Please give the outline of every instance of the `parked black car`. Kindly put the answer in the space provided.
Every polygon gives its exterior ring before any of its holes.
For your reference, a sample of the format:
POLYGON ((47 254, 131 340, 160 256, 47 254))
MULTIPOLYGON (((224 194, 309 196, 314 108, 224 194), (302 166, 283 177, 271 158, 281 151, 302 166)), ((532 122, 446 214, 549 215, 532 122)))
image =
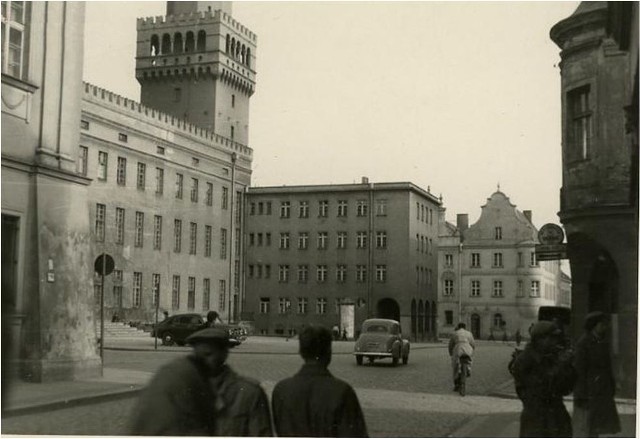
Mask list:
POLYGON ((151 332, 151 336, 155 337, 156 332, 164 345, 173 345, 174 343, 180 346, 185 345, 185 340, 188 336, 197 331, 206 328, 207 324, 201 315, 194 313, 192 314, 179 314, 171 316, 158 324, 151 332))
MULTIPOLYGON (((199 314, 194 313, 192 314, 180 314, 174 315, 159 323, 157 327, 158 338, 162 340, 162 345, 173 345, 174 343, 180 346, 183 346, 187 337, 195 332, 207 327, 208 325, 205 319, 199 314)), ((246 337, 242 332, 241 328, 216 323, 216 327, 222 327, 228 331, 232 344, 239 345, 246 337)), ((151 332, 151 336, 155 338, 155 328, 151 332)))

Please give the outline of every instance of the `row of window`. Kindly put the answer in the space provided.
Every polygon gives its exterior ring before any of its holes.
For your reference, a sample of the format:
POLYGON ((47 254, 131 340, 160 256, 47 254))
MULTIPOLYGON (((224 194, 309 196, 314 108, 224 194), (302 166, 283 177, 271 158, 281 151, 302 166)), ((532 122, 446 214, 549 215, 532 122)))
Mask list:
MULTIPOLYGON (((495 313, 492 317, 492 327, 495 329, 502 329, 506 326, 507 322, 503 318, 501 313, 495 313)), ((445 320, 445 325, 450 326, 454 325, 454 314, 452 310, 447 310, 444 312, 445 320)), ((480 321, 480 317, 476 314, 472 314, 471 318, 472 322, 476 320, 480 321)))
MULTIPOLYGON (((251 202, 249 206, 249 215, 272 215, 272 201, 265 202, 251 202)), ((369 202, 366 200, 356 200, 356 216, 365 218, 369 216, 369 202)), ((317 206, 317 217, 324 218, 329 217, 330 208, 330 204, 329 200, 319 200, 317 206)), ((349 208, 349 200, 337 200, 336 213, 336 217, 347 217, 349 208)), ((310 214, 310 206, 309 201, 302 200, 298 202, 298 218, 309 218, 310 214)), ((280 204, 280 218, 290 218, 292 213, 292 202, 283 200, 280 204)), ((375 211, 376 216, 387 216, 387 199, 379 199, 374 203, 376 204, 375 211)))
MULTIPOLYGON (((248 278, 262 278, 269 279, 271 276, 271 265, 261 265, 249 264, 247 274, 248 278)), ((329 277, 329 269, 328 265, 315 265, 315 280, 321 283, 326 282, 329 277)), ((347 281, 349 267, 344 264, 338 264, 335 268, 335 280, 339 283, 343 283, 347 281)), ((290 282, 291 265, 284 264, 278 265, 278 281, 284 283, 290 282)), ((301 264, 297 266, 297 281, 300 283, 305 283, 309 281, 310 266, 305 264, 301 264)), ((366 282, 368 274, 367 265, 355 265, 355 278, 356 282, 366 282)), ((387 282, 387 265, 375 265, 375 281, 380 282, 387 282)))
MULTIPOLYGON (((98 203, 96 207, 94 234, 96 242, 105 242, 106 216, 107 212, 106 205, 98 203)), ((124 208, 115 207, 115 237, 114 242, 119 245, 125 245, 126 213, 124 208)), ((136 211, 134 221, 134 247, 144 248, 145 226, 145 212, 136 211)), ((159 215, 153 215, 153 250, 162 250, 163 230, 163 217, 159 215)), ((173 249, 175 253, 182 253, 183 220, 174 218, 173 249)), ((190 221, 188 225, 189 235, 189 255, 196 255, 198 244, 198 224, 190 221)), ((211 257, 212 253, 213 227, 209 225, 204 225, 204 257, 211 257)), ((227 259, 227 228, 220 228, 220 259, 227 259)), ((240 229, 235 230, 235 251, 238 255, 240 251, 240 229)))
MULTIPOLYGON (((133 272, 132 276, 131 301, 132 307, 139 308, 143 306, 143 297, 142 293, 143 285, 143 272, 133 272)), ((115 269, 112 274, 113 291, 112 302, 113 306, 121 308, 123 304, 123 274, 122 270, 115 269)), ((181 275, 173 275, 172 280, 171 308, 174 310, 180 309, 181 299, 181 275)), ((211 283, 210 278, 202 278, 201 310, 209 310, 211 306, 211 283)), ((161 286, 161 276, 158 272, 151 275, 150 289, 151 287, 151 307, 155 307, 158 303, 161 286)), ((187 309, 194 310, 196 302, 196 277, 190 276, 187 279, 187 309)), ((219 282, 219 296, 218 309, 224 312, 226 304, 226 280, 222 279, 219 282)), ((100 277, 96 277, 94 281, 94 291, 96 302, 99 303, 103 288, 100 277)))
POLYGON ((425 267, 420 266, 416 266, 416 285, 432 285, 433 275, 432 269, 425 267))
MULTIPOLYGON (((470 268, 482 268, 481 259, 481 253, 471 253, 470 268)), ((503 254, 500 252, 493 252, 493 263, 492 267, 499 268, 503 267, 503 254)), ((453 254, 444 254, 444 261, 445 267, 449 268, 453 268, 453 254)), ((517 267, 524 267, 524 252, 518 252, 517 261, 517 267)), ((539 266, 536 256, 535 252, 530 252, 530 266, 539 266)))
MULTIPOLYGON (((126 186, 127 182, 127 158, 123 157, 117 157, 116 176, 116 184, 120 186, 126 186)), ((98 167, 97 178, 103 181, 107 181, 108 177, 108 152, 99 151, 98 156, 98 167)), ((136 173, 136 186, 138 190, 145 191, 147 184, 147 165, 142 162, 137 162, 136 173)), ((160 167, 155 167, 155 193, 160 196, 164 194, 165 177, 165 173, 164 169, 160 167)), ((78 173, 87 176, 88 148, 80 145, 80 150, 78 166, 78 173)), ((183 199, 184 185, 184 175, 181 173, 175 173, 175 190, 174 194, 176 199, 183 199)), ((199 179, 195 178, 191 178, 190 193, 190 201, 196 203, 199 201, 199 179)), ((214 192, 213 183, 206 181, 205 203, 209 206, 213 205, 214 192)), ((222 186, 221 191, 221 209, 228 209, 229 199, 228 187, 222 186)), ((242 192, 237 192, 236 209, 236 216, 240 217, 241 196, 242 192)))
POLYGON ((416 251, 420 253, 432 255, 434 247, 432 238, 420 234, 416 234, 416 251))
POLYGON ((416 202, 416 218, 417 220, 430 225, 433 225, 433 210, 427 206, 419 202, 416 202))
MULTIPOLYGON (((248 246, 271 246, 271 233, 249 233, 248 238, 248 246)), ((369 233, 365 231, 357 231, 355 238, 356 249, 368 249, 369 233)), ((375 234, 375 240, 376 248, 381 249, 387 248, 387 235, 386 231, 377 231, 375 234)), ((299 232, 297 238, 297 248, 303 250, 309 248, 309 232, 299 232)), ((317 249, 323 250, 328 248, 329 238, 328 232, 317 232, 317 249)), ((291 234, 288 232, 281 232, 279 238, 279 249, 291 249, 291 234)), ((337 232, 337 238, 336 243, 338 249, 346 249, 348 240, 348 232, 337 232)))
MULTIPOLYGON (((297 297, 295 311, 292 305, 292 300, 288 297, 278 297, 278 314, 287 314, 295 312, 298 314, 309 314, 309 299, 306 297, 297 297)), ((328 310, 328 299, 325 297, 320 297, 315 299, 315 313, 321 315, 327 314, 328 310)), ((260 314, 267 314, 271 313, 271 298, 267 297, 261 297, 259 310, 260 314)), ((342 303, 342 299, 335 299, 335 314, 339 313, 340 304, 342 303)))
MULTIPOLYGON (((482 297, 481 281, 479 280, 471 280, 470 297, 482 297)), ((503 282, 502 280, 494 280, 491 297, 504 297, 503 282)), ((540 297, 540 281, 536 280, 531 280, 530 282, 529 297, 540 297)), ((443 296, 452 296, 454 293, 454 279, 444 279, 444 287, 443 296)), ((517 288, 517 297, 524 297, 524 281, 518 279, 517 288)))
POLYGON ((206 33, 204 30, 200 30, 197 34, 197 41, 193 31, 187 31, 184 40, 181 32, 175 32, 172 39, 171 35, 167 33, 163 34, 161 41, 157 34, 152 35, 150 41, 150 55, 153 56, 173 54, 177 54, 198 52, 202 52, 206 50, 206 33))

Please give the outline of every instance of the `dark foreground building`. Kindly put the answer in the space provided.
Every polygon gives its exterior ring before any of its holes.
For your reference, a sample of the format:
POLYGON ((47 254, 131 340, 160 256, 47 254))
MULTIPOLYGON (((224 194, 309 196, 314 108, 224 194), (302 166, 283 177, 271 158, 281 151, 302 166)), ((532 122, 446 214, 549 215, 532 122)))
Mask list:
POLYGON ((614 368, 620 395, 635 397, 636 386, 638 222, 638 2, 583 2, 571 16, 556 24, 551 30, 551 38, 561 48, 563 185, 561 191, 561 209, 559 214, 568 236, 568 251, 573 282, 572 294, 573 336, 578 338, 586 313, 598 310, 612 314, 612 340, 614 368))

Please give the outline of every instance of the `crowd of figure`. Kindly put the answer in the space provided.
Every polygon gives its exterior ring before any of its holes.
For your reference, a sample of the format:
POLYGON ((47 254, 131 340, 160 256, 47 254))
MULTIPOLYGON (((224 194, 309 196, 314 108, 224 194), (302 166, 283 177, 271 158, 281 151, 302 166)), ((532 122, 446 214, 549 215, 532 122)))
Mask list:
MULTIPOLYGON (((333 376, 328 369, 332 354, 332 341, 339 338, 337 331, 318 326, 304 327, 299 335, 299 351, 304 363, 297 374, 275 385, 270 406, 266 393, 257 381, 236 374, 226 363, 230 348, 234 346, 227 330, 218 325, 218 313, 212 312, 207 316, 209 327, 193 334, 186 340, 193 348, 193 354, 174 361, 161 368, 142 395, 133 419, 131 433, 135 435, 261 436, 330 437, 367 437, 367 431, 362 410, 354 390, 349 384, 333 376)), ((520 437, 597 437, 603 434, 614 434, 620 432, 620 423, 614 400, 615 386, 607 337, 609 325, 608 316, 600 311, 588 314, 585 323, 585 332, 573 349, 558 322, 540 321, 530 328, 530 341, 522 352, 518 350, 508 368, 514 376, 516 392, 523 405, 520 421, 520 437), (572 420, 563 401, 563 397, 574 392, 574 411, 572 420)), ((458 361, 463 356, 471 357, 475 348, 473 336, 461 322, 450 338, 449 346, 456 389, 458 385, 458 361)))

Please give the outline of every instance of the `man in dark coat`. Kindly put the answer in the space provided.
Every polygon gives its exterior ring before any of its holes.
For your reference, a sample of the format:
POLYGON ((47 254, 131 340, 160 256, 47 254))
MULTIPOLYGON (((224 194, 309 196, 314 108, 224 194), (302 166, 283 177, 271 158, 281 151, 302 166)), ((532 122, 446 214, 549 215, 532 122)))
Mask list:
POLYGON ((516 391, 523 404, 523 409, 520 420, 520 437, 572 437, 571 419, 563 403, 563 396, 571 392, 575 379, 575 371, 572 365, 572 355, 569 350, 563 348, 562 337, 562 331, 552 322, 540 321, 531 329, 531 341, 520 355, 515 357, 512 371, 515 381, 516 391))
POLYGON ((579 437, 597 437, 601 434, 614 434, 620 431, 620 423, 614 399, 615 389, 615 382, 611 364, 610 349, 607 337, 609 320, 607 315, 601 312, 594 312, 587 315, 585 322, 585 332, 576 345, 575 367, 577 372, 577 381, 574 390, 574 430, 579 437))
POLYGON ((272 431, 268 401, 265 393, 256 381, 241 377, 234 372, 225 364, 230 347, 235 346, 225 329, 213 327, 200 330, 190 336, 185 340, 195 348, 193 354, 173 361, 160 369, 142 395, 135 412, 131 432, 135 435, 164 436, 272 436, 272 431))
POLYGON ((334 377, 327 369, 331 359, 332 332, 323 327, 311 326, 303 329, 299 336, 300 353, 305 363, 297 374, 278 383, 273 390, 272 400, 275 429, 278 436, 314 437, 368 437, 364 417, 357 397, 352 387, 345 382, 334 377))

